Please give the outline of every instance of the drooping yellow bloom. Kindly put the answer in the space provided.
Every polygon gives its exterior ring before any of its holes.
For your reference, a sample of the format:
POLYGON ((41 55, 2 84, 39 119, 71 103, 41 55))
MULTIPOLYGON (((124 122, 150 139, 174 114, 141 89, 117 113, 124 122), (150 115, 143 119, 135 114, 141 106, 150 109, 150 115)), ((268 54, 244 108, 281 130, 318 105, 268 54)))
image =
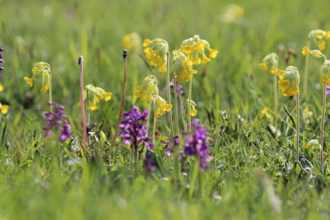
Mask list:
POLYGON ((279 70, 277 69, 278 63, 278 57, 276 53, 272 53, 267 55, 263 58, 262 63, 259 63, 259 67, 264 70, 267 71, 267 69, 269 73, 274 74, 279 70))
POLYGON ((319 50, 312 50, 312 51, 308 49, 305 45, 302 50, 302 54, 305 56, 309 54, 310 54, 315 57, 317 58, 324 57, 325 59, 325 55, 319 50))
POLYGON ((172 71, 176 76, 175 81, 180 82, 186 82, 190 80, 193 75, 197 73, 197 70, 192 69, 192 67, 193 61, 189 60, 185 54, 184 53, 177 50, 175 50, 172 52, 174 56, 173 60, 173 64, 172 71))
POLYGON ((321 81, 319 82, 323 83, 327 83, 330 84, 330 60, 325 60, 325 61, 321 67, 321 75, 322 73, 321 81))
POLYGON ((145 39, 143 45, 145 47, 147 47, 144 51, 146 55, 146 56, 150 61, 150 65, 155 66, 159 66, 158 71, 164 73, 167 71, 166 66, 165 67, 167 60, 167 56, 169 52, 168 44, 165 40, 161 39, 155 39, 151 41, 149 39, 145 39))
MULTIPOLYGON (((190 106, 191 110, 190 115, 194 117, 195 116, 196 116, 198 112, 196 108, 196 104, 193 100, 189 101, 189 99, 186 100, 187 108, 187 112, 190 104, 190 106)), ((188 118, 188 115, 186 115, 186 118, 188 118)))
POLYGON ((165 113, 170 111, 172 109, 172 105, 171 104, 167 104, 167 102, 161 97, 157 95, 155 95, 154 104, 154 109, 155 115, 154 113, 154 118, 159 118, 159 116, 165 114, 165 113))
POLYGON ((50 87, 51 70, 49 64, 44 62, 39 62, 35 64, 32 70, 33 75, 32 78, 24 77, 25 82, 31 87, 32 87, 35 80, 42 79, 42 87, 40 91, 41 92, 47 92, 50 87))
POLYGON ((211 58, 215 58, 218 54, 218 50, 216 49, 211 49, 209 44, 208 41, 202 39, 197 35, 196 35, 192 38, 190 38, 183 41, 179 50, 181 52, 185 54, 189 61, 192 61, 193 65, 198 65, 207 63, 211 61, 210 57, 211 58), (205 51, 206 49, 208 52, 208 56, 206 56, 205 51))
POLYGON ((282 77, 281 76, 279 82, 278 80, 279 88, 281 89, 284 96, 292 96, 296 95, 299 91, 299 85, 300 79, 299 72, 297 68, 293 66, 288 66, 285 70, 285 71, 282 77))
MULTIPOLYGON (((100 100, 104 99, 106 101, 110 100, 112 96, 112 93, 110 92, 105 92, 105 90, 100 87, 96 87, 91 84, 87 85, 86 85, 84 90, 83 93, 84 100, 88 99, 92 99, 88 101, 87 109, 93 111, 98 109, 97 105, 96 105, 99 101, 100 100)), ((78 106, 81 106, 81 104, 79 101, 78 106)))
POLYGON ((133 50, 137 52, 139 52, 141 49, 141 38, 139 34, 135 32, 132 33, 124 35, 122 44, 124 49, 128 50, 129 51, 133 50))
POLYGON ((9 109, 9 106, 8 105, 4 105, 0 103, 0 110, 1 114, 7 114, 9 109))
POLYGON ((317 139, 312 139, 307 143, 306 148, 307 150, 320 151, 322 149, 321 145, 317 139))
POLYGON ((135 90, 135 95, 141 99, 142 100, 147 101, 151 101, 154 95, 158 95, 159 90, 158 89, 157 85, 158 83, 156 78, 154 75, 150 75, 150 76, 145 77, 142 82, 142 84, 141 86, 137 86, 135 90))
POLYGON ((25 82, 31 87, 33 86, 34 78, 32 78, 24 77, 25 82))
POLYGON ((308 36, 308 39, 313 39, 313 40, 318 47, 319 50, 321 51, 325 49, 326 41, 324 41, 330 38, 330 31, 326 31, 328 32, 318 29, 310 32, 308 36))

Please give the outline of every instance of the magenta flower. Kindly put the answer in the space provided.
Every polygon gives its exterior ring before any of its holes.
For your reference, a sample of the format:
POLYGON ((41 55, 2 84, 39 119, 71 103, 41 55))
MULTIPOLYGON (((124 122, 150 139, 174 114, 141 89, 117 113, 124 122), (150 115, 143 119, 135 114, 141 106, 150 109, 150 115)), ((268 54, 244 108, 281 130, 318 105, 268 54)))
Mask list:
MULTIPOLYGON (((4 67, 1 66, 2 63, 4 63, 4 59, 3 61, 1 52, 5 50, 1 47, 0 48, 0 71, 4 70, 4 67)), ((0 73, 0 77, 1 79, 1 75, 0 73)))
POLYGON ((172 155, 173 153, 180 144, 179 136, 177 135, 178 136, 170 137, 172 138, 168 141, 162 141, 162 143, 164 146, 164 153, 168 156, 172 155))
POLYGON ((48 105, 50 105, 54 106, 55 110, 55 112, 50 111, 45 113, 47 126, 43 128, 44 132, 43 136, 47 138, 51 136, 51 131, 56 129, 62 125, 61 130, 61 134, 59 138, 60 141, 64 141, 68 139, 68 138, 71 134, 69 130, 72 127, 68 124, 67 120, 67 116, 64 112, 65 107, 64 106, 60 106, 53 102, 48 102, 48 105))
POLYGON ((147 150, 146 153, 144 161, 144 166, 145 170, 147 173, 151 173, 155 170, 157 165, 157 161, 155 157, 154 158, 154 154, 151 150, 147 150))
POLYGON ((211 158, 213 157, 208 154, 208 151, 210 148, 207 143, 207 141, 211 140, 211 138, 207 136, 207 129, 202 125, 200 123, 199 119, 194 119, 192 123, 189 128, 191 129, 193 135, 192 137, 188 136, 186 137, 185 142, 185 146, 184 153, 188 156, 195 156, 199 157, 200 161, 200 168, 204 169, 208 168, 208 166, 207 162, 208 162, 213 159, 211 158))
POLYGON ((145 124, 141 124, 140 120, 141 121, 147 121, 148 110, 144 110, 141 114, 139 111, 139 107, 133 106, 132 110, 127 112, 123 112, 122 115, 127 117, 121 121, 118 127, 122 129, 119 135, 119 136, 123 138, 124 140, 123 144, 126 145, 130 145, 132 149, 136 151, 141 144, 145 144, 149 148, 153 148, 153 144, 149 141, 152 139, 148 136, 148 132, 145 124))

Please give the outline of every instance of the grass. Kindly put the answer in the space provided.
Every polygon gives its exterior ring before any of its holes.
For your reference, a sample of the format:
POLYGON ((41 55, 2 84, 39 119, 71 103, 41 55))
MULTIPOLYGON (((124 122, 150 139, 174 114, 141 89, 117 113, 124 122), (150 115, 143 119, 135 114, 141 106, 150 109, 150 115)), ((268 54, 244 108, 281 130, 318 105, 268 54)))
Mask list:
MULTIPOLYGON (((279 117, 271 113, 273 120, 277 118, 281 135, 276 141, 271 132, 271 120, 260 113, 263 108, 273 109, 273 76, 258 68, 258 64, 267 53, 276 52, 279 56, 279 70, 289 65, 297 66, 303 78, 305 59, 300 53, 308 34, 313 29, 329 30, 328 15, 329 2, 323 0, 282 1, 239 0, 234 3, 244 8, 243 20, 238 23, 224 23, 221 19, 226 6, 232 1, 181 1, 173 2, 160 0, 126 1, 109 2, 104 0, 90 1, 42 1, 38 0, 20 1, 0 0, 0 44, 5 50, 2 54, 5 61, 1 82, 5 89, 0 94, 0 103, 10 105, 10 114, 1 116, 0 219, 102 219, 106 218, 139 219, 312 219, 329 218, 330 193, 329 186, 329 137, 329 111, 326 111, 325 136, 325 168, 323 173, 313 153, 305 149, 306 142, 313 138, 319 139, 322 107, 322 86, 319 82, 321 61, 311 57, 307 96, 301 95, 301 113, 307 106, 313 114, 308 120, 301 117, 301 157, 300 164, 295 163, 295 134, 294 125, 282 106, 286 107, 296 121, 295 100, 279 95, 279 117), (198 73, 194 76, 192 95, 199 112, 197 116, 209 131, 212 160, 209 164, 209 169, 196 171, 194 158, 187 158, 178 177, 173 172, 173 159, 164 155, 161 147, 158 153, 161 167, 149 175, 143 169, 143 159, 139 160, 137 175, 133 173, 133 154, 129 148, 124 146, 109 152, 109 160, 104 162, 102 158, 109 146, 99 142, 87 152, 87 158, 74 152, 71 147, 80 147, 78 142, 60 144, 56 137, 43 138, 44 114, 48 109, 48 95, 40 92, 41 84, 38 80, 31 89, 22 78, 30 75, 34 63, 41 61, 50 63, 53 75, 53 100, 57 103, 63 105, 75 136, 81 137, 81 121, 79 103, 79 66, 76 61, 81 54, 85 58, 84 83, 99 86, 113 93, 112 100, 99 104, 99 109, 91 114, 91 121, 96 123, 96 138, 100 135, 99 125, 104 118, 103 130, 108 142, 112 141, 110 133, 114 134, 121 102, 124 63, 122 56, 122 37, 131 32, 138 32, 143 39, 163 38, 168 41, 171 50, 178 49, 182 41, 197 34, 220 52, 210 63, 197 67, 198 73), (286 64, 278 49, 280 44, 297 52, 297 57, 292 57, 286 64), (219 112, 225 111, 227 118, 219 112)), ((125 112, 137 105, 140 109, 148 108, 148 104, 134 97, 134 89, 151 72, 137 54, 129 51, 125 112)), ((157 129, 165 140, 169 135, 164 117, 157 129)), ((160 93, 165 87, 165 74, 157 73, 155 67, 160 93)), ((328 41, 323 54, 329 54, 328 41)), ((188 83, 184 83, 184 89, 188 92, 188 83)), ((316 49, 316 45, 311 42, 311 49, 316 49)))

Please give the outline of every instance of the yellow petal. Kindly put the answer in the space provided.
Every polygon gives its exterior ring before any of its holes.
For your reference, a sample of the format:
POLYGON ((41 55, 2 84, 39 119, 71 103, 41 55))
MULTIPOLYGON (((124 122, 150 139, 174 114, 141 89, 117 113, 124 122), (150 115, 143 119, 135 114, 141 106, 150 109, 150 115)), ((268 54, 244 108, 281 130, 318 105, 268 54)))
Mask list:
POLYGON ((266 71, 267 69, 267 67, 266 63, 259 63, 259 67, 264 70, 266 71))
POLYGON ((1 113, 3 114, 7 114, 9 109, 9 106, 7 105, 2 105, 0 109, 1 113))

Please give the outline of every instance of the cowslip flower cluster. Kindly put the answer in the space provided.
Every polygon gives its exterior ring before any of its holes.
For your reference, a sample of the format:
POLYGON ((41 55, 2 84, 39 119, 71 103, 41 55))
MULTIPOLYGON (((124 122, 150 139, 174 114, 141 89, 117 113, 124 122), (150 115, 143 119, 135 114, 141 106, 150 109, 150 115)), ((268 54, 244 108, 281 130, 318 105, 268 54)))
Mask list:
POLYGON ((175 81, 180 82, 186 82, 190 80, 193 75, 197 73, 197 70, 192 69, 193 63, 193 61, 188 59, 186 55, 178 50, 177 50, 172 51, 172 52, 174 56, 173 61, 172 71, 176 76, 175 81))
MULTIPOLYGON (((0 71, 4 70, 4 67, 1 66, 2 63, 4 63, 4 59, 3 61, 1 52, 5 50, 1 47, 0 48, 0 71)), ((0 73, 0 79, 2 77, 0 73)))
POLYGON ((151 101, 153 97, 153 95, 158 95, 159 91, 157 85, 158 83, 156 78, 154 75, 150 75, 150 76, 145 77, 142 82, 142 84, 141 86, 137 86, 134 94, 142 100, 147 101, 151 101))
MULTIPOLYGON (((96 105, 99 101, 100 100, 105 99, 103 100, 108 101, 111 99, 112 95, 112 93, 110 92, 105 92, 105 90, 100 87, 96 87, 91 84, 87 85, 86 85, 84 90, 83 92, 84 100, 88 99, 87 109, 93 111, 98 109, 97 105, 96 105)), ((78 106, 81 106, 81 104, 79 101, 78 106)))
POLYGON ((173 153, 177 148, 180 144, 180 140, 178 135, 171 137, 169 141, 162 141, 162 143, 164 146, 164 153, 168 156, 172 155, 173 153))
POLYGON ((165 114, 165 112, 169 112, 172 108, 172 106, 171 104, 167 104, 166 100, 161 97, 162 96, 156 95, 154 97, 154 111, 155 113, 154 118, 159 118, 159 116, 165 114))
POLYGON ((313 30, 309 33, 308 38, 309 39, 313 39, 313 40, 318 47, 319 50, 321 51, 325 49, 326 41, 324 41, 330 38, 330 31, 326 31, 328 32, 318 29, 317 30, 313 30))
POLYGON ((322 66, 321 67, 321 74, 322 74, 320 82, 323 83, 330 83, 330 60, 327 60, 326 56, 320 51, 318 50, 309 50, 305 45, 302 50, 302 53, 305 57, 305 55, 310 54, 315 57, 318 58, 319 58, 323 57, 325 60, 322 66))
POLYGON ((299 85, 300 79, 299 72, 297 68, 293 66, 289 66, 284 70, 286 71, 280 71, 278 75, 279 75, 279 79, 280 78, 278 82, 279 84, 279 88, 281 89, 284 96, 292 96, 296 95, 299 91, 299 85))
POLYGON ((143 47, 147 47, 144 51, 146 55, 146 57, 150 60, 150 64, 153 66, 159 66, 158 71, 164 73, 167 71, 166 65, 167 61, 167 56, 169 53, 169 49, 167 41, 158 38, 153 40, 146 39, 144 40, 143 47))
POLYGON ((137 52, 139 52, 141 49, 141 38, 139 34, 135 32, 132 33, 124 35, 122 44, 124 49, 128 50, 129 51, 133 50, 137 52))
POLYGON ((267 71, 267 69, 269 73, 274 74, 279 70, 277 69, 278 63, 278 57, 276 53, 272 53, 267 55, 263 58, 262 63, 259 63, 259 67, 264 70, 267 71))
POLYGON ((42 78, 42 87, 40 91, 41 92, 47 92, 47 91, 50 87, 51 72, 50 65, 47 63, 43 62, 39 62, 35 64, 32 70, 33 76, 32 78, 24 77, 25 82, 31 87, 32 87, 35 80, 42 78))
POLYGON ((184 53, 187 57, 188 58, 188 62, 193 64, 194 65, 198 65, 206 63, 211 61, 210 57, 211 58, 215 58, 216 57, 218 53, 217 49, 214 49, 210 48, 210 44, 205 40, 201 39, 198 35, 194 35, 194 37, 193 38, 189 38, 183 41, 179 50, 180 51, 184 53), (205 51, 206 49, 208 52, 208 56, 206 56, 205 51))
POLYGON ((45 121, 47 123, 47 127, 43 127, 44 132, 43 136, 47 138, 51 136, 51 132, 52 130, 56 130, 60 125, 62 125, 61 130, 61 134, 59 138, 60 141, 64 141, 67 140, 71 133, 70 133, 69 129, 72 127, 68 124, 67 120, 67 116, 64 111, 65 107, 64 106, 60 106, 53 102, 48 102, 48 105, 50 105, 54 106, 55 110, 55 112, 50 111, 45 113, 46 118, 45 121))
POLYGON ((159 90, 157 86, 157 81, 155 76, 151 75, 146 77, 145 77, 143 81, 141 86, 137 86, 134 94, 142 100, 146 101, 150 101, 155 104, 154 105, 154 118, 159 118, 159 116, 164 114, 172 109, 172 105, 171 104, 167 104, 166 100, 159 96, 159 90))
POLYGON ((141 114, 139 111, 139 107, 133 106, 132 110, 127 112, 123 112, 122 115, 127 117, 125 117, 120 123, 118 127, 122 129, 119 135, 119 136, 123 138, 124 140, 123 144, 125 145, 129 145, 136 151, 140 145, 141 144, 145 144, 149 148, 153 148, 153 144, 150 142, 151 138, 152 137, 148 137, 148 133, 147 129, 146 124, 141 124, 141 122, 146 121, 147 121, 148 110, 144 110, 141 114))
POLYGON ((185 141, 185 145, 184 154, 188 156, 195 156, 199 157, 200 163, 200 168, 204 169, 208 168, 208 164, 206 163, 212 160, 212 156, 209 155, 208 152, 210 148, 207 143, 207 141, 211 140, 211 138, 207 136, 207 129, 202 125, 200 123, 199 119, 194 119, 191 124, 189 128, 192 130, 193 135, 192 137, 188 136, 186 137, 185 141))

